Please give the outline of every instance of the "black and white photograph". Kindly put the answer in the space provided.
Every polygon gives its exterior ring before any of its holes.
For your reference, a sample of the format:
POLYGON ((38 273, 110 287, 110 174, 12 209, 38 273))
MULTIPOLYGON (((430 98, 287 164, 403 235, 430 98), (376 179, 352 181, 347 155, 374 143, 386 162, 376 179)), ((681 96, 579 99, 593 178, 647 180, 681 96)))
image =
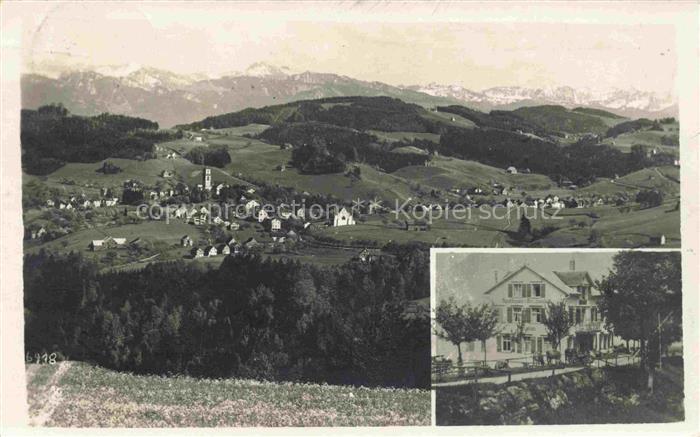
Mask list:
POLYGON ((684 420, 684 394, 681 259, 679 251, 533 252, 451 252, 447 249, 433 254, 436 258, 433 330, 432 384, 436 394, 436 425, 503 425, 677 422, 684 420))
POLYGON ((684 380, 695 381, 698 351, 687 346, 698 337, 691 323, 698 306, 697 273, 685 265, 696 259, 698 203, 698 4, 681 2, 275 1, 9 1, 0 2, 2 64, 1 138, 2 416, 20 433, 98 429, 186 428, 236 432, 337 427, 438 433, 441 426, 672 423, 689 429, 697 397, 684 380))

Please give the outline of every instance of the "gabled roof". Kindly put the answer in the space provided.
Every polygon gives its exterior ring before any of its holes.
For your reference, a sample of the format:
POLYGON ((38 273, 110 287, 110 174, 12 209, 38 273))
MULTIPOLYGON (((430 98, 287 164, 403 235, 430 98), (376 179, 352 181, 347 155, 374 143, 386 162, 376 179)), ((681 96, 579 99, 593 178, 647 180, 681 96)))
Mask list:
POLYGON ((563 272, 552 272, 558 277, 568 286, 572 287, 583 286, 591 286, 591 296, 601 296, 600 290, 595 287, 595 284, 590 275, 587 271, 565 271, 563 272))
POLYGON ((505 283, 517 275, 522 271, 527 270, 533 273, 539 277, 544 281, 548 283, 554 287, 561 292, 568 296, 570 294, 567 290, 568 287, 554 276, 544 275, 537 272, 528 266, 524 264, 522 267, 511 273, 506 275, 503 279, 486 291, 484 294, 488 294, 501 285, 505 283))
POLYGON ((556 272, 555 270, 554 274, 565 284, 570 287, 585 286, 592 285, 593 282, 589 276, 588 272, 584 271, 568 271, 556 272))

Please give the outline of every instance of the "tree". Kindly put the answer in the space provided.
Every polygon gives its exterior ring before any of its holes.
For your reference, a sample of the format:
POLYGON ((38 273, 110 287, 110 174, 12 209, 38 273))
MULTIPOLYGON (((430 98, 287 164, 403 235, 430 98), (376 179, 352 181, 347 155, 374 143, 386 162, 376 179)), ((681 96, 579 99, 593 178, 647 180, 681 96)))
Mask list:
POLYGON ((471 336, 472 332, 467 325, 467 319, 465 316, 469 308, 468 304, 462 305, 458 305, 453 297, 445 301, 441 301, 436 310, 436 315, 435 319, 440 328, 434 331, 437 336, 450 342, 456 346, 458 350, 458 362, 460 366, 463 362, 461 344, 467 342, 475 340, 475 338, 471 336))
POLYGON ((564 301, 556 303, 548 302, 542 317, 542 324, 544 325, 547 332, 547 339, 552 345, 555 350, 558 350, 562 339, 568 335, 571 328, 575 323, 575 320, 570 316, 564 301))
POLYGON ((524 215, 522 215, 519 226, 518 231, 518 235, 521 240, 525 240, 530 237, 531 237, 532 233, 531 224, 529 219, 524 215))
POLYGON ((663 193, 657 190, 643 190, 638 193, 636 197, 636 201, 642 206, 647 208, 652 207, 658 206, 662 204, 664 197, 663 193))
POLYGON ((614 329, 615 333, 625 339, 640 340, 640 366, 646 370, 648 388, 653 392, 654 368, 655 364, 660 361, 660 351, 664 345, 682 337, 682 322, 681 261, 680 253, 672 252, 655 253, 649 252, 620 252, 614 258, 612 271, 595 285, 603 292, 600 307, 607 324, 614 329))
POLYGON ((471 326, 472 335, 475 339, 480 341, 481 343, 484 354, 484 365, 487 359, 486 342, 489 338, 493 338, 497 334, 498 316, 496 312, 492 306, 488 304, 484 304, 476 307, 469 307, 466 312, 467 326, 471 326))

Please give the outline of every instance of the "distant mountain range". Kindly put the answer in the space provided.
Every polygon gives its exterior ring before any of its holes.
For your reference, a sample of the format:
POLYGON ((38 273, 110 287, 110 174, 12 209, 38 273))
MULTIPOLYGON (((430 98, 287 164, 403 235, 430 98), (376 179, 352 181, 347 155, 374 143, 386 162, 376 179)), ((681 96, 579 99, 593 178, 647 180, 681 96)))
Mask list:
POLYGON ((33 109, 49 103, 61 103, 72 113, 86 115, 108 112, 140 117, 156 121, 164 128, 190 122, 209 116, 237 111, 249 107, 259 107, 305 99, 345 96, 387 96, 428 107, 459 104, 486 111, 494 109, 514 109, 520 107, 547 104, 555 104, 568 107, 585 106, 608 110, 627 117, 646 117, 677 116, 677 105, 671 100, 658 97, 652 93, 633 90, 627 91, 618 90, 603 94, 599 94, 563 87, 552 89, 534 89, 514 87, 499 87, 477 92, 459 86, 431 84, 424 86, 394 86, 378 82, 363 81, 335 74, 307 72, 295 73, 286 68, 257 62, 244 71, 228 73, 216 79, 202 74, 185 75, 148 67, 130 66, 117 66, 68 71, 52 77, 40 74, 23 74, 21 82, 23 108, 33 109))

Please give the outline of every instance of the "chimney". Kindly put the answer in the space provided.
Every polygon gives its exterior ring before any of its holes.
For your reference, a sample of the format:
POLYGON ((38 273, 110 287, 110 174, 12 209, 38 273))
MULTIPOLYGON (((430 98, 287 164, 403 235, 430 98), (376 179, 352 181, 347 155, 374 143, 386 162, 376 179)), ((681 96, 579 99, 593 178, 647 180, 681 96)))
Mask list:
POLYGON ((576 269, 575 265, 575 261, 576 260, 572 259, 570 261, 570 271, 575 271, 576 269))
POLYGON ((494 278, 495 284, 498 284, 499 280, 498 270, 494 270, 494 278))

